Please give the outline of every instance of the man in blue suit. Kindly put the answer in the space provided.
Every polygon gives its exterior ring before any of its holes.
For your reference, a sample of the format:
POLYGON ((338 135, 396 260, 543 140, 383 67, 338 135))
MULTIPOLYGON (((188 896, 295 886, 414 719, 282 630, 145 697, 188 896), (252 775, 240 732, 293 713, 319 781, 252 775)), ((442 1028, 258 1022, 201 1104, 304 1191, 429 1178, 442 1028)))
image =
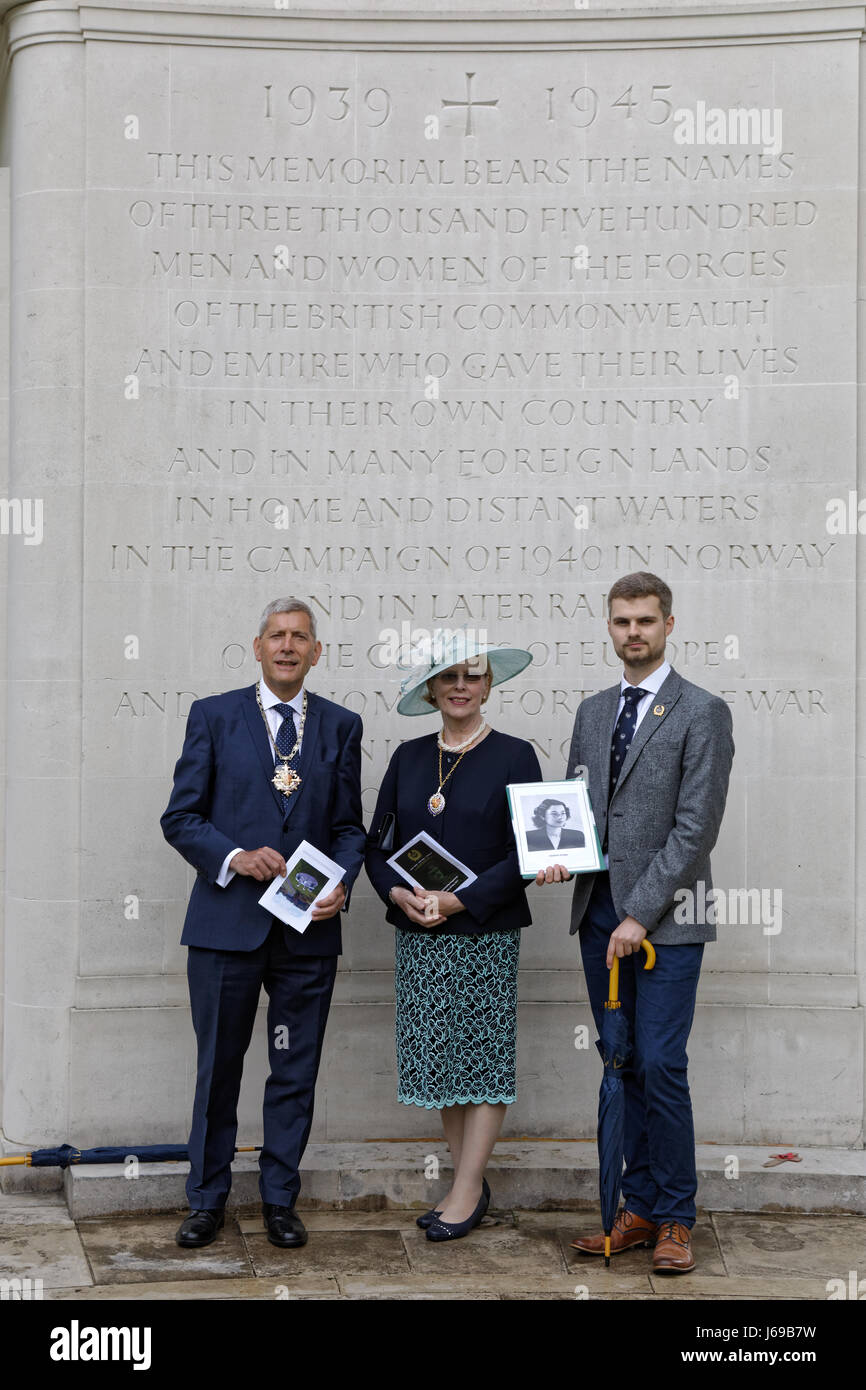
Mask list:
POLYGON ((365 844, 360 791, 361 717, 304 689, 305 678, 322 653, 311 608, 297 599, 280 599, 267 606, 253 647, 263 674, 256 685, 195 701, 190 708, 184 745, 175 769, 173 792, 161 823, 166 840, 197 870, 181 941, 188 946, 188 973, 192 1018, 198 1045, 197 1080, 189 1145, 190 1171, 186 1189, 191 1211, 177 1233, 177 1244, 194 1248, 211 1244, 223 1224, 237 1130, 237 1106, 244 1057, 250 1041, 262 984, 269 997, 267 1029, 271 1072, 264 1093, 260 1188, 269 1241, 281 1247, 304 1245, 307 1235, 294 1204, 300 1188, 298 1168, 311 1129, 315 1085, 341 942, 339 918, 363 861, 365 844), (286 872, 286 860, 304 839, 345 868, 344 881, 313 909, 313 921, 302 935, 269 914, 258 902, 267 881, 286 872))

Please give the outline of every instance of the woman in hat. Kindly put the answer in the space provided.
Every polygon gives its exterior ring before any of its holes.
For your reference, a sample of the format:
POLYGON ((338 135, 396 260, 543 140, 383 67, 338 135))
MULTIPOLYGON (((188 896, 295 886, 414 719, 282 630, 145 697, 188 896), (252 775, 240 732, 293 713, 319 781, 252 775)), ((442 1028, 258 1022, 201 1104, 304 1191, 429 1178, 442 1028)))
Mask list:
POLYGON ((506 784, 541 781, 538 759, 530 744, 489 727, 483 711, 491 688, 521 671, 532 659, 528 652, 479 645, 466 634, 456 633, 404 681, 398 711, 405 715, 440 714, 441 729, 402 744, 392 756, 380 791, 368 843, 366 870, 377 892, 388 905, 386 917, 396 928, 396 1023, 399 1101, 439 1111, 454 1167, 452 1187, 432 1211, 417 1219, 432 1242, 462 1237, 482 1221, 491 1197, 484 1173, 508 1105, 516 1099, 515 1074, 517 982, 520 930, 531 922, 509 814, 506 784), (409 885, 386 860, 422 830, 477 875, 467 887, 431 895, 409 885))

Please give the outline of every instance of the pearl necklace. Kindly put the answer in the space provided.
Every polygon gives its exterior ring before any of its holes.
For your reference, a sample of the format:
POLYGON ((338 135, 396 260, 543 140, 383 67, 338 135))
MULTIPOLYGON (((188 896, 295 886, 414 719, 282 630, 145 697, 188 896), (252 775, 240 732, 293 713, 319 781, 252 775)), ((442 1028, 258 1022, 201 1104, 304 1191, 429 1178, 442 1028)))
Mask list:
POLYGON ((486 721, 482 718, 480 724, 468 738, 461 743, 454 745, 446 744, 443 738, 444 728, 438 733, 438 745, 441 750, 445 752, 459 753, 466 748, 488 727, 486 721))
POLYGON ((483 718, 480 724, 468 739, 453 747, 444 743, 440 732, 437 739, 439 751, 438 762, 439 787, 428 800, 427 807, 431 815, 436 816, 440 815, 445 807, 445 798, 442 792, 442 788, 456 769, 471 744, 475 742, 488 726, 483 718), (458 753, 457 761, 443 777, 442 758, 443 752, 458 753))

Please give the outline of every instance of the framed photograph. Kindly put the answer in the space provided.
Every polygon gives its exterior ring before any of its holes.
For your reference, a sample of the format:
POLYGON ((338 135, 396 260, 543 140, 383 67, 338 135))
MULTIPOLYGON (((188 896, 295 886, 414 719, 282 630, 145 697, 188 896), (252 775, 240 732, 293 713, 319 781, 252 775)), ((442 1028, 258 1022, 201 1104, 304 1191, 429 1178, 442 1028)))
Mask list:
POLYGON ((558 863, 574 874, 593 872, 605 867, 586 782, 579 778, 565 781, 529 784, 510 784, 507 788, 513 828, 523 878, 534 878, 539 870, 558 863))
POLYGON ((393 868, 410 884, 430 893, 455 892, 475 881, 476 876, 470 869, 444 850, 442 846, 423 830, 388 859, 387 863, 393 868))
POLYGON ((287 862, 287 874, 273 880, 259 901, 261 906, 300 933, 306 930, 312 919, 312 909, 319 899, 330 894, 345 876, 345 870, 306 841, 302 841, 287 862))

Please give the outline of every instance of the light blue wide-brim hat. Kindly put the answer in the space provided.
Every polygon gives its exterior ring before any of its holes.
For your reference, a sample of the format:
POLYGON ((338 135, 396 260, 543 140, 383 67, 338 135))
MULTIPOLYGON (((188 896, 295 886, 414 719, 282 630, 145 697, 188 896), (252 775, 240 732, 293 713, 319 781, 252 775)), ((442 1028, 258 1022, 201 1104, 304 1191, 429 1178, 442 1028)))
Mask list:
POLYGON ((427 643, 416 643, 414 651, 410 656, 411 668, 401 683, 401 697, 397 705, 399 714, 414 716, 434 713, 437 709, 425 700, 428 680, 458 664, 486 656, 492 679, 492 685, 497 685, 509 679, 527 667, 533 660, 532 654, 522 649, 497 647, 481 641, 470 631, 462 629, 438 634, 434 632, 427 643))

